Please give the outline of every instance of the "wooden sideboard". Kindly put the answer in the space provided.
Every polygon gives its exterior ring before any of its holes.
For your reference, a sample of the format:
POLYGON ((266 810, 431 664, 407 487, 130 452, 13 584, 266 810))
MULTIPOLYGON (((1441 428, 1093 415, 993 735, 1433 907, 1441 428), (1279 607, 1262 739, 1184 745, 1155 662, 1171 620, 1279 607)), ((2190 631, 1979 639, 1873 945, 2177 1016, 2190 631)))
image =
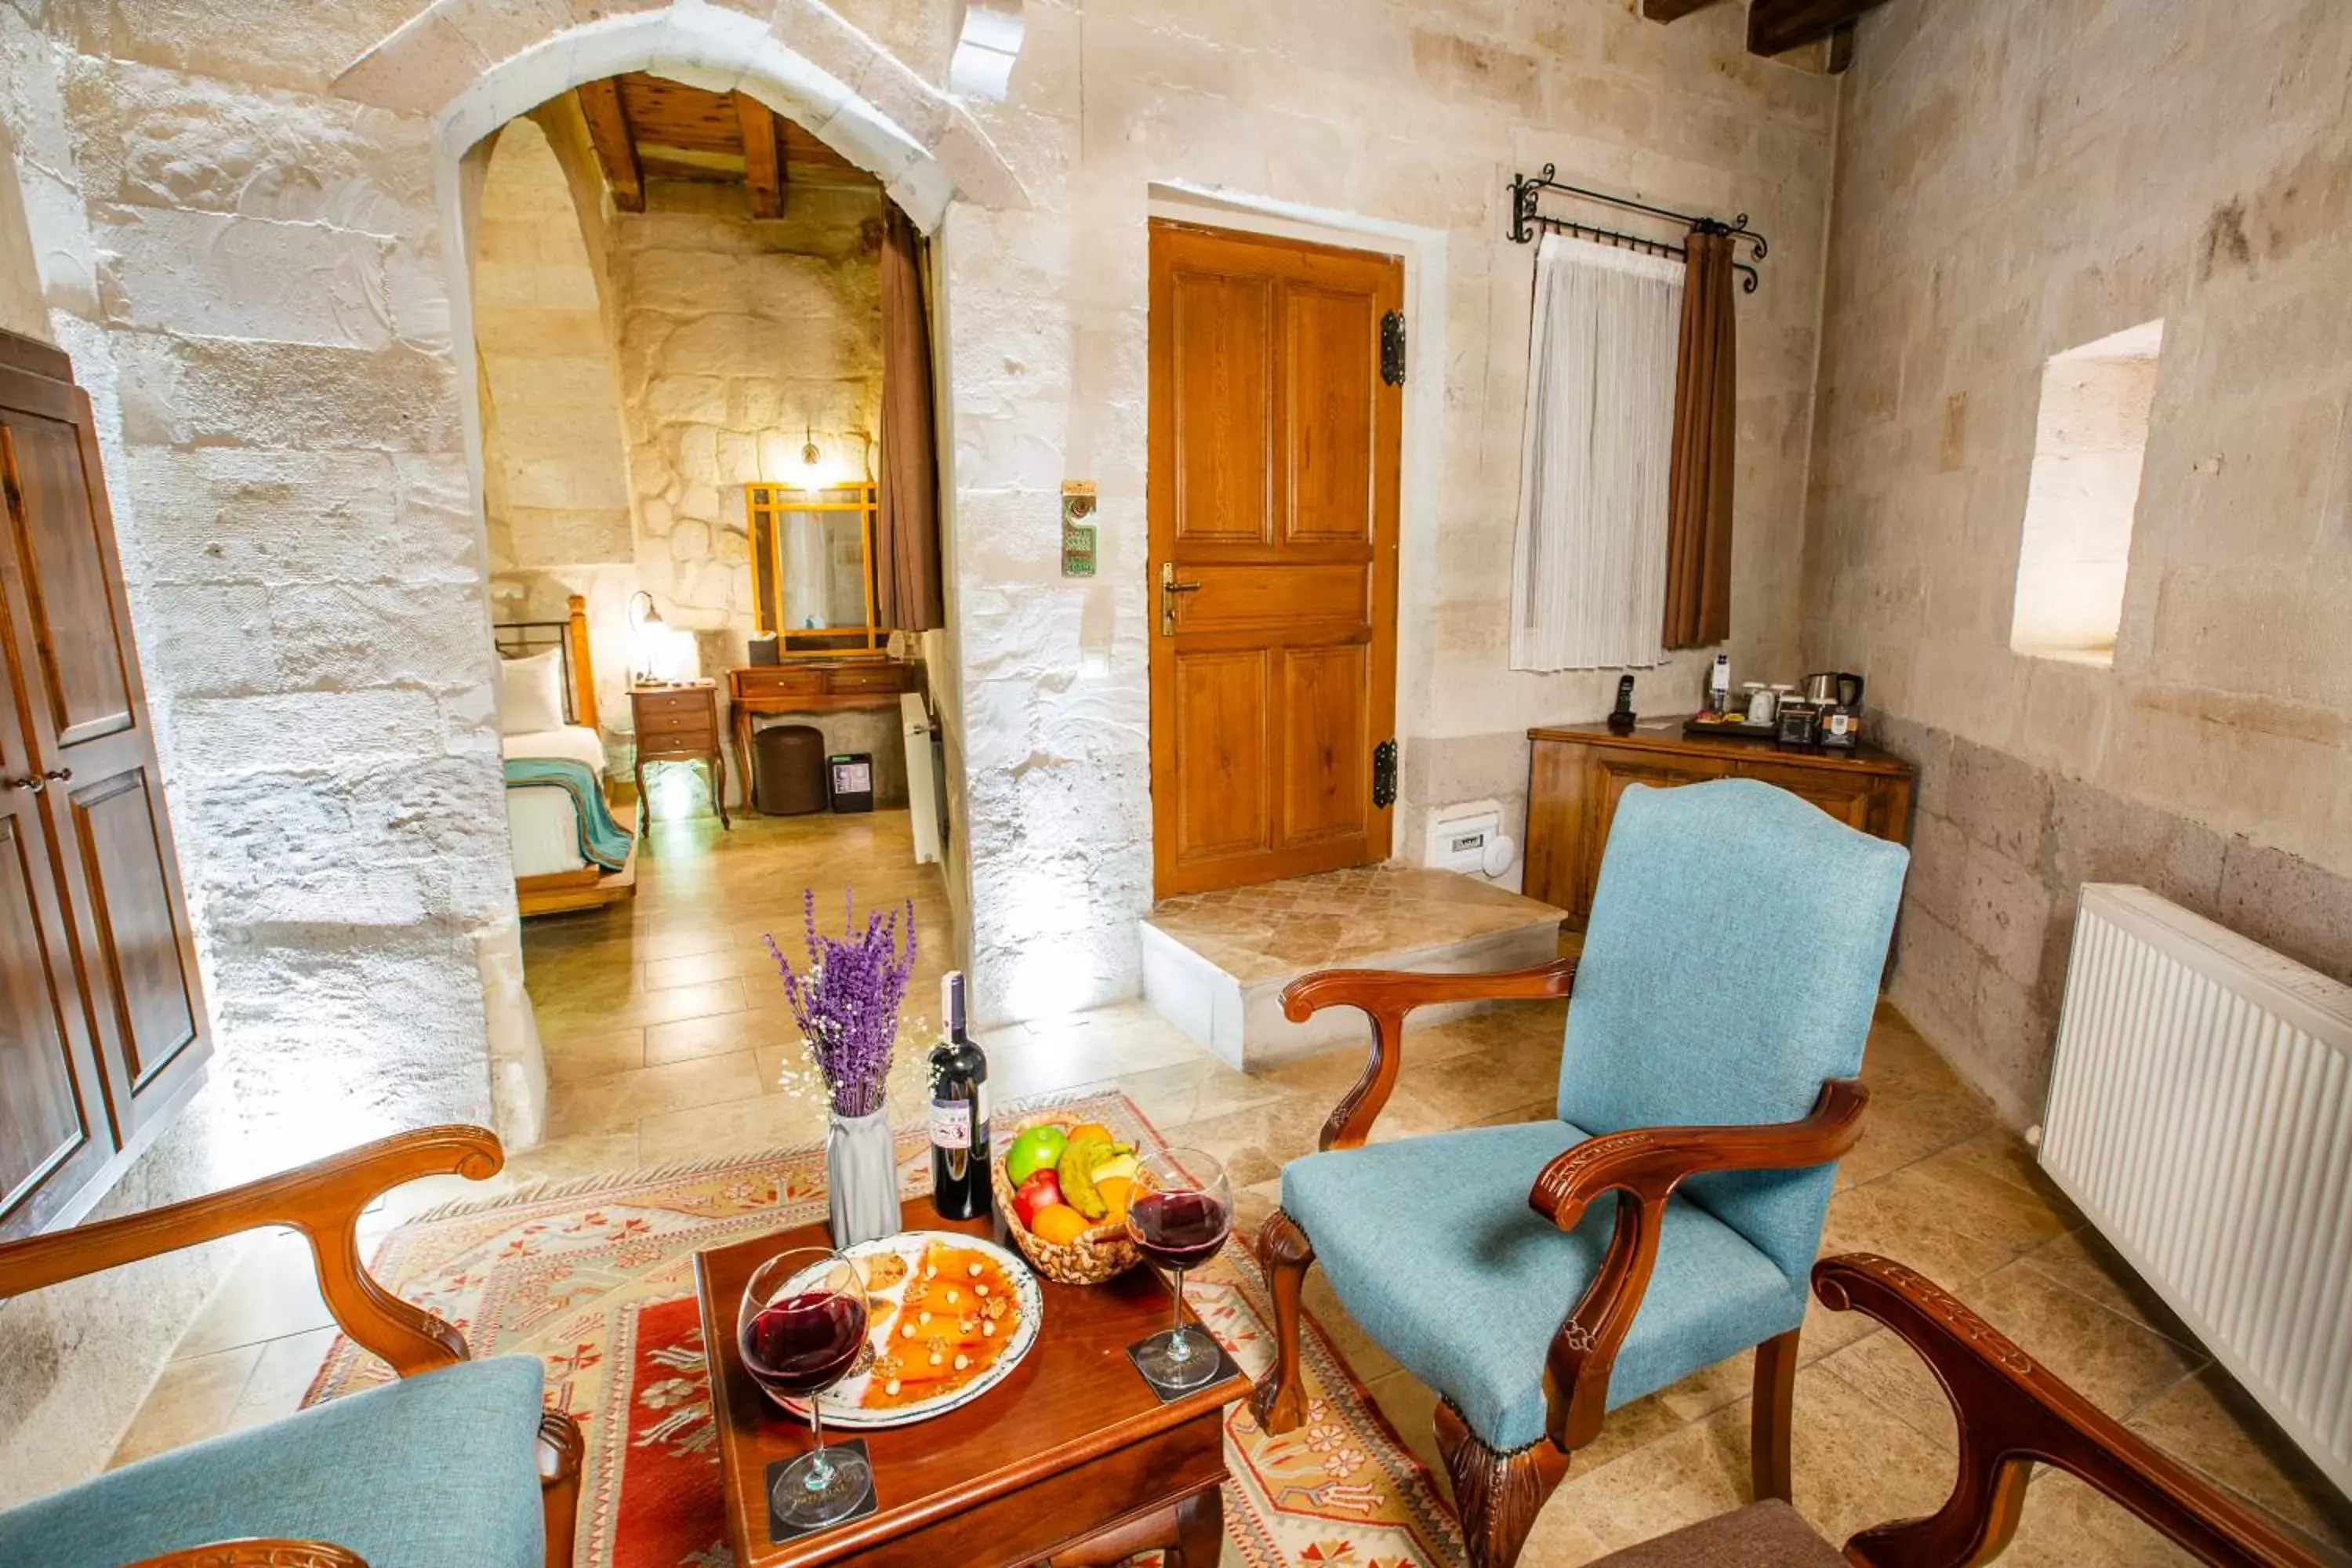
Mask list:
POLYGON ((1589 914, 1605 844, 1619 798, 1631 784, 1672 786, 1726 777, 1751 778, 1786 789, 1857 829, 1896 842, 1907 842, 1914 774, 1907 763, 1871 745, 1845 754, 1780 747, 1768 742, 1722 737, 1684 737, 1676 729, 1617 734, 1598 723, 1532 730, 1524 893, 1568 910, 1568 924, 1581 929, 1589 914))
POLYGON ((869 710, 897 710, 900 694, 916 689, 914 664, 885 658, 835 658, 769 666, 734 667, 728 671, 732 732, 739 775, 742 778, 745 811, 753 813, 751 741, 758 716, 869 710))

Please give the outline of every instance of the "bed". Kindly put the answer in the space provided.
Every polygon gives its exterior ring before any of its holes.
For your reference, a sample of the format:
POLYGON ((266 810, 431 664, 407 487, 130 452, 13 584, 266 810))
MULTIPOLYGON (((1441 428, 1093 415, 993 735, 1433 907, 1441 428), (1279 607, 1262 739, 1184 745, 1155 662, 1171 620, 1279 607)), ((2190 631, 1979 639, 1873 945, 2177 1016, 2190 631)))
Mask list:
POLYGON ((494 638, 503 663, 502 722, 513 726, 501 736, 509 837, 520 912, 527 917, 598 907, 635 894, 634 812, 612 805, 604 781, 606 756, 596 725, 597 709, 584 597, 573 595, 563 621, 513 621, 494 626, 494 638))

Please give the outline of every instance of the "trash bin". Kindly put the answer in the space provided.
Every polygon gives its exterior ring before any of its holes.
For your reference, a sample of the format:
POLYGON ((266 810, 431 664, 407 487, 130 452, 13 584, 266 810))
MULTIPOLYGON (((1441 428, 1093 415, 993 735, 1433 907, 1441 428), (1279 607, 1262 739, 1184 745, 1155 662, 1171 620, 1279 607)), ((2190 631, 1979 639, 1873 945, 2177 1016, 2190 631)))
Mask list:
POLYGON ((873 812, 875 800, 873 756, 871 752, 833 753, 828 759, 832 811, 837 814, 873 812))
POLYGON ((754 797, 759 812, 772 816, 803 815, 827 811, 829 804, 826 771, 826 749, 823 733, 814 726, 790 724, 760 729, 753 741, 754 797))

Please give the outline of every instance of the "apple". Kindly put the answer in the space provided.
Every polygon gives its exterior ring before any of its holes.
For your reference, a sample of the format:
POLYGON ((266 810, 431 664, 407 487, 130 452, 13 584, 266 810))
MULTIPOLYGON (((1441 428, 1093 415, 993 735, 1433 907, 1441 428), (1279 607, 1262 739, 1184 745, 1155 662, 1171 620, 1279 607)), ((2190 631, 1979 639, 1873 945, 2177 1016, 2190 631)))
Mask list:
POLYGON ((1049 1168, 1036 1171, 1019 1185, 1014 1195, 1014 1207, 1024 1226, 1032 1226, 1038 1210, 1064 1202, 1056 1173, 1049 1168))
POLYGON ((1066 1138, 1063 1129, 1051 1123, 1028 1128, 1015 1139, 1004 1159, 1006 1177, 1018 1188, 1027 1182, 1034 1172, 1055 1168, 1066 1147, 1066 1138))

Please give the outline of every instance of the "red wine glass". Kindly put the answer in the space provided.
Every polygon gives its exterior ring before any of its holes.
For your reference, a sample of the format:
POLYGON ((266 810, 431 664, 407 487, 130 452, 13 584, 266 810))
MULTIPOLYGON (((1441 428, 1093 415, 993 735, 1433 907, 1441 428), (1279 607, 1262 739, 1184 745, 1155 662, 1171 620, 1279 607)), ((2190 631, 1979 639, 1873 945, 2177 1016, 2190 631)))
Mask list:
POLYGON ((871 1468, 860 1453, 826 1450, 820 1410, 821 1394, 851 1372, 865 1346, 868 1325, 867 1300, 860 1273, 849 1260, 822 1247, 788 1250, 762 1263, 747 1284, 739 1313, 739 1347, 746 1371, 780 1406, 787 1398, 804 1400, 814 1435, 814 1447, 785 1468, 772 1489, 771 1500, 780 1519, 799 1529, 817 1529, 846 1519, 865 1500, 872 1487, 871 1468))
POLYGON ((1179 1148, 1161 1151, 1140 1160, 1132 1184, 1127 1218, 1128 1234, 1146 1258, 1173 1272, 1174 1320, 1171 1328, 1153 1336, 1136 1350, 1138 1363, 1148 1378, 1163 1388, 1181 1389, 1198 1386, 1213 1377, 1220 1362, 1219 1347, 1205 1332, 1184 1322, 1182 1285, 1185 1269, 1204 1264, 1221 1249, 1232 1230, 1233 1199, 1225 1172, 1214 1158, 1202 1151, 1179 1148))

